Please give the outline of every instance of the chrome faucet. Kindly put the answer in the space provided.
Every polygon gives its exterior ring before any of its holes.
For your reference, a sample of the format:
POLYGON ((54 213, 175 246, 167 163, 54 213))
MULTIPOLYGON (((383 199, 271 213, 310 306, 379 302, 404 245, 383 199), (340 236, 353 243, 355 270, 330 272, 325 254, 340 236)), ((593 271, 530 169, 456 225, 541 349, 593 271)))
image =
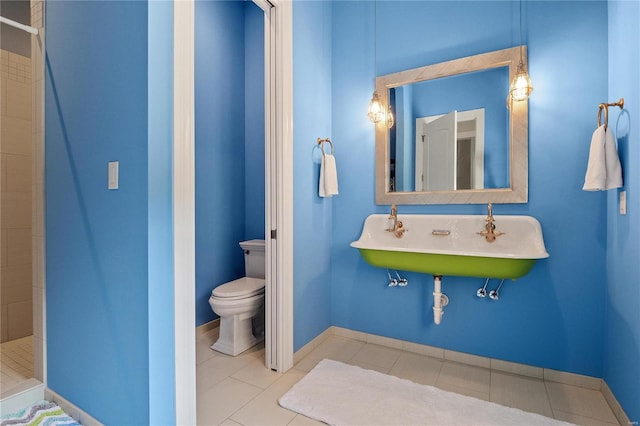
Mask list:
POLYGON ((406 230, 403 225, 402 221, 399 221, 397 217, 397 206, 394 204, 392 204, 391 211, 389 218, 391 220, 393 220, 393 226, 388 228, 387 231, 393 233, 397 238, 401 238, 406 230))
POLYGON ((492 205, 490 202, 488 205, 488 214, 485 220, 485 225, 484 230, 478 233, 479 235, 484 236, 487 242, 491 243, 495 242, 497 237, 504 234, 504 232, 498 231, 495 230, 495 220, 492 213, 492 205))

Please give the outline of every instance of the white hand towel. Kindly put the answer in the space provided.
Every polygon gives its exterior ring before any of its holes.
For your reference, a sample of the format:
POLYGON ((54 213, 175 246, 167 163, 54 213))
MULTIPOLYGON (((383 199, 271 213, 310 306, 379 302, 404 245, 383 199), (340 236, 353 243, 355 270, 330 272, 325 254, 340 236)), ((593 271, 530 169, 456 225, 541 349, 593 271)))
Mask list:
POLYGON ((605 143, 604 147, 605 153, 606 177, 605 189, 612 189, 622 187, 622 171, 614 135, 610 127, 607 127, 605 131, 605 143))
POLYGON ((605 150, 605 130, 604 126, 600 126, 593 132, 591 143, 587 168, 583 190, 588 191, 593 191, 604 190, 605 188, 607 176, 605 150))
POLYGON ((331 197, 334 195, 338 194, 338 189, 337 170, 334 156, 330 154, 324 154, 321 161, 319 185, 319 197, 331 197))

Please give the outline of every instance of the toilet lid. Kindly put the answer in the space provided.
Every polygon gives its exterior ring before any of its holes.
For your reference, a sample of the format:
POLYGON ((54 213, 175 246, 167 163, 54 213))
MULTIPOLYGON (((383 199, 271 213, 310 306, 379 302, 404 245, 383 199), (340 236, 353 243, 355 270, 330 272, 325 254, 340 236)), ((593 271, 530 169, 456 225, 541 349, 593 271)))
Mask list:
POLYGON ((244 277, 216 287, 212 292, 212 296, 220 298, 227 298, 244 296, 248 297, 264 291, 265 283, 264 279, 244 277))

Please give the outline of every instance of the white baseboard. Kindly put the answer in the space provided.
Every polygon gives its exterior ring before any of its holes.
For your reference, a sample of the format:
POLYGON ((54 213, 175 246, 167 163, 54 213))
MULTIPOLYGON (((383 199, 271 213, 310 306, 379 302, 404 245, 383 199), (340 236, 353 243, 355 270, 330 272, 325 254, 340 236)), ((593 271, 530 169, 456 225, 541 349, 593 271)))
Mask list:
POLYGON ((65 412, 83 426, 102 426, 102 423, 97 420, 87 413, 55 392, 47 388, 45 391, 45 399, 55 403, 61 407, 65 412))

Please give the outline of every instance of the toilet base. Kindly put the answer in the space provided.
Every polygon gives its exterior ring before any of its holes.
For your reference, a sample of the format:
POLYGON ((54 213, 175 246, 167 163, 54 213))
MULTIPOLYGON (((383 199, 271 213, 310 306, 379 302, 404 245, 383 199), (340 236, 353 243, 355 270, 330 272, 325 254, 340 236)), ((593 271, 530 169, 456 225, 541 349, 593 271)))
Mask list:
POLYGON ((220 319, 219 338, 210 348, 214 350, 228 355, 235 356, 247 350, 263 340, 264 340, 264 333, 260 333, 257 338, 253 333, 253 318, 248 315, 238 315, 230 317, 223 317, 220 319))

